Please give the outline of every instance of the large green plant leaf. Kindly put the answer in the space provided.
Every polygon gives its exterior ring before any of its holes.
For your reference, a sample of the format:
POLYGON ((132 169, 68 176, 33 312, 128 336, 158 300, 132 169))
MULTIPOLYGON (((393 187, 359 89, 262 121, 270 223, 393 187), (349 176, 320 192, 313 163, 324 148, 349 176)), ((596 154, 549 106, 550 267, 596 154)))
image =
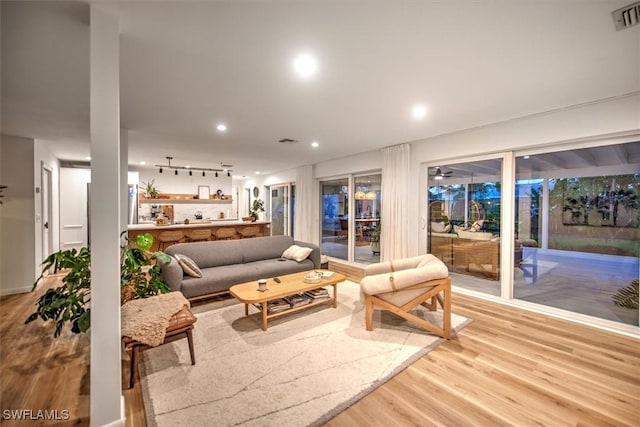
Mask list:
POLYGON ((137 236, 136 237, 136 245, 141 249, 144 251, 148 251, 151 247, 154 241, 153 236, 149 233, 144 233, 137 236))

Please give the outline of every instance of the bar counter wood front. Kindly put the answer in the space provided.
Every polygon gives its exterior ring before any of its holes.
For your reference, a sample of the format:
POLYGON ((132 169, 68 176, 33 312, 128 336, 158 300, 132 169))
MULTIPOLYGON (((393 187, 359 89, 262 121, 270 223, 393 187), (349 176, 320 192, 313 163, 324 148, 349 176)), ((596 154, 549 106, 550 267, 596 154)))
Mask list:
POLYGON ((247 222, 235 220, 213 220, 215 221, 193 222, 186 224, 156 225, 152 223, 146 224, 134 224, 128 226, 128 235, 130 240, 134 240, 138 234, 150 233, 154 237, 154 241, 150 250, 154 251, 163 250, 172 244, 202 240, 201 236, 202 232, 196 230, 210 231, 210 237, 203 240, 221 240, 268 236, 270 235, 270 223, 262 221, 251 222, 247 222), (176 241, 164 243, 162 241, 166 231, 172 232, 179 237, 176 241))

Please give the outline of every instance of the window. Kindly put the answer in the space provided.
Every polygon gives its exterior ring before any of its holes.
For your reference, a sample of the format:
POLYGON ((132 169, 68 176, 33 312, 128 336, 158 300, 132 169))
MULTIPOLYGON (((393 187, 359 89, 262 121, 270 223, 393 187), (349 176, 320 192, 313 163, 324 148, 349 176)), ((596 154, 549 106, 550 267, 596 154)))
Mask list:
POLYGON ((526 155, 516 157, 516 238, 522 247, 522 257, 514 272, 514 294, 516 298, 595 317, 638 326, 637 289, 639 272, 640 228, 640 142, 526 155), (624 298, 624 289, 633 289, 635 280, 635 307, 632 298, 624 298))

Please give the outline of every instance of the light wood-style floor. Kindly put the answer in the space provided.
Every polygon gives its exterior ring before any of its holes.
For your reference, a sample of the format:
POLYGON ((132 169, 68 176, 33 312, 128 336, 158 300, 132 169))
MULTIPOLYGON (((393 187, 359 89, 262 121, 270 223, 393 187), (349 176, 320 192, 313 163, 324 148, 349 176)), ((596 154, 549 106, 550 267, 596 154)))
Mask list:
MULTIPOLYGON (((436 348, 414 364, 330 421, 327 426, 426 426, 430 425, 481 426, 511 425, 522 426, 640 426, 640 340, 630 338, 465 296, 453 294, 453 311, 474 320, 457 336, 436 348)), ((31 311, 36 294, 27 294, 0 298, 0 379, 0 409, 69 409, 71 418, 66 425, 88 425, 88 382, 88 337, 66 334, 60 339, 49 338, 53 330, 38 322, 23 326, 23 321, 31 311)), ((127 426, 141 426, 145 424, 140 387, 124 391, 127 407, 127 426)), ((335 265, 332 269, 350 273, 353 280, 360 280, 357 269, 335 265)), ((3 425, 18 425, 2 420, 3 425)), ((122 373, 126 376, 126 363, 122 373)))

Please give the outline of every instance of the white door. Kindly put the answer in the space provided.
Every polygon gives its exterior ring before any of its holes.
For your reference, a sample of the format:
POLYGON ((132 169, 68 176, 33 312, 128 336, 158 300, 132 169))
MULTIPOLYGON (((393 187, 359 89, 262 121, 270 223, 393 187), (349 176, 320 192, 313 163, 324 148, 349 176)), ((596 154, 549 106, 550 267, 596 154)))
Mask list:
POLYGON ((90 169, 66 168, 60 168, 60 176, 59 180, 60 184, 60 248, 63 250, 74 248, 78 249, 89 244, 88 239, 88 198, 87 185, 90 181, 91 173, 90 169))
POLYGON ((44 260, 52 251, 51 216, 52 218, 52 171, 50 167, 43 163, 41 170, 41 187, 42 191, 41 198, 41 208, 42 218, 41 222, 42 232, 42 256, 44 260))

